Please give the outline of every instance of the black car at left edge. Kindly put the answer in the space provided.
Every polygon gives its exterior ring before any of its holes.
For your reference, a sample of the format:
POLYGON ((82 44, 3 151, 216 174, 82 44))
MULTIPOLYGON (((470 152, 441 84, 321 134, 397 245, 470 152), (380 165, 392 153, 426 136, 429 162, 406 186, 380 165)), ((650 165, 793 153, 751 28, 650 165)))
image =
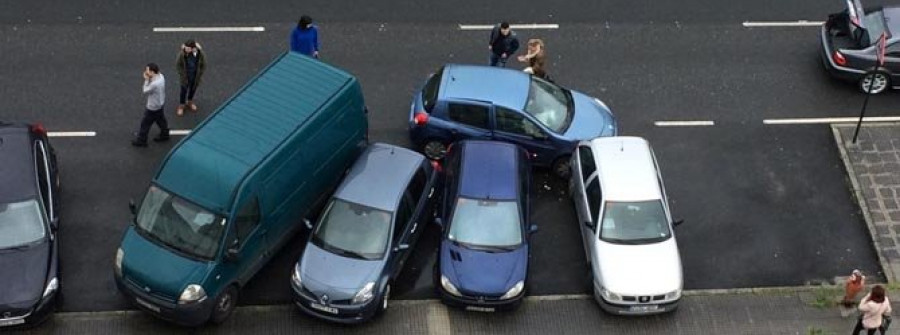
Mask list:
POLYGON ((900 31, 900 5, 863 8, 859 0, 845 0, 846 10, 831 15, 821 28, 822 60, 826 69, 833 77, 855 83, 861 91, 876 94, 884 92, 889 88, 900 88, 900 35, 894 37, 893 33, 900 31), (882 52, 884 65, 878 63, 882 52))
POLYGON ((38 324, 50 316, 55 308, 59 293, 58 255, 58 240, 56 235, 59 219, 59 181, 55 155, 43 126, 0 122, 0 270, 0 329, 14 327, 24 327, 38 324))

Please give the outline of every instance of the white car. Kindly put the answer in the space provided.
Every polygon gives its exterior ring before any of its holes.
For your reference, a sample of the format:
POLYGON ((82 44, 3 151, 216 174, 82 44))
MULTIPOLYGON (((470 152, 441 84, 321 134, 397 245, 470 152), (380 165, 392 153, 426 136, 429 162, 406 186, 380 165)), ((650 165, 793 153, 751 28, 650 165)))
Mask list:
POLYGON ((683 283, 681 262, 673 227, 681 223, 672 221, 663 183, 652 149, 647 141, 638 137, 607 137, 580 142, 572 156, 570 190, 576 208, 587 259, 591 268, 593 293, 602 309, 612 314, 654 314, 675 310, 681 297, 683 283))

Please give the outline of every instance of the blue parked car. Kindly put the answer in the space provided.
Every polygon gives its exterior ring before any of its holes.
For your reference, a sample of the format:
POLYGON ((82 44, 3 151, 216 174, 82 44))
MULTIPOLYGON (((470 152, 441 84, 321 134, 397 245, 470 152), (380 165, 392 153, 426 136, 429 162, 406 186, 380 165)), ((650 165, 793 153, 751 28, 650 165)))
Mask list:
POLYGON ((442 159, 449 144, 461 139, 479 139, 504 141, 516 144, 527 150, 536 166, 550 167, 558 176, 567 177, 569 173, 570 156, 579 141, 617 135, 617 123, 610 110, 602 101, 517 70, 484 66, 449 64, 441 68, 427 80, 423 88, 414 96, 409 115, 409 127, 411 140, 429 159, 442 159))
POLYGON ((537 230, 535 225, 528 226, 530 215, 529 189, 530 167, 526 152, 512 144, 500 142, 467 140, 455 144, 451 147, 446 161, 445 192, 436 223, 442 226, 442 236, 435 272, 436 286, 442 301, 446 304, 471 310, 491 312, 500 309, 511 309, 518 306, 525 294, 525 289, 529 256, 529 235, 537 230))
POLYGON ((375 142, 357 160, 328 204, 320 221, 313 230, 302 257, 295 267, 291 280, 295 303, 306 313, 319 318, 339 323, 357 323, 362 322, 387 309, 392 282, 401 271, 415 244, 433 216, 435 199, 439 194, 437 172, 423 155, 407 149, 375 142))

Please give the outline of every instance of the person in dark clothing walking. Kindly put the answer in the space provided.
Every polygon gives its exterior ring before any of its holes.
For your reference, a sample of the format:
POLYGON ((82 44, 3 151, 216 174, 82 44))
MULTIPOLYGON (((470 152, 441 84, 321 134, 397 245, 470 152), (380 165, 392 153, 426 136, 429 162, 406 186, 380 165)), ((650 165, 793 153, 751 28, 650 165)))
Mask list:
POLYGON ((176 111, 176 115, 182 116, 186 106, 192 111, 197 111, 198 107, 194 104, 193 100, 197 89, 201 81, 206 65, 205 55, 202 50, 200 45, 193 40, 188 40, 182 46, 176 61, 176 66, 180 79, 180 88, 179 104, 176 111))
POLYGON ((290 42, 291 51, 293 51, 301 53, 311 57, 318 58, 319 56, 318 30, 317 26, 312 24, 312 18, 307 15, 303 15, 298 22, 298 24, 292 32, 290 42))
POLYGON ((513 33, 508 22, 503 22, 493 28, 490 36, 489 45, 489 50, 491 51, 490 62, 490 66, 498 66, 506 67, 507 59, 519 49, 519 42, 514 31, 513 33))
POLYGON ((154 63, 150 63, 145 66, 143 74, 144 79, 143 90, 143 94, 147 96, 146 106, 137 137, 131 142, 133 146, 142 147, 146 147, 148 134, 151 127, 154 123, 160 128, 160 132, 159 136, 155 137, 154 141, 160 142, 169 140, 169 130, 167 122, 164 115, 165 89, 165 78, 160 72, 158 65, 154 63))

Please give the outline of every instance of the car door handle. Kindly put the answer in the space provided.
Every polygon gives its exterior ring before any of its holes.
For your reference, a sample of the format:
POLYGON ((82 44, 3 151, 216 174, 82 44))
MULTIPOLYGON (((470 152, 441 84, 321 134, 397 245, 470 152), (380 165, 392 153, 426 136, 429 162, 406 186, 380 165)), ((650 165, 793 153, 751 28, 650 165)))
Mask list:
POLYGON ((434 188, 432 187, 429 192, 428 197, 429 199, 432 198, 432 197, 434 193, 434 188))
POLYGON ((413 225, 413 226, 410 232, 411 234, 415 232, 417 228, 417 223, 416 221, 413 225))

